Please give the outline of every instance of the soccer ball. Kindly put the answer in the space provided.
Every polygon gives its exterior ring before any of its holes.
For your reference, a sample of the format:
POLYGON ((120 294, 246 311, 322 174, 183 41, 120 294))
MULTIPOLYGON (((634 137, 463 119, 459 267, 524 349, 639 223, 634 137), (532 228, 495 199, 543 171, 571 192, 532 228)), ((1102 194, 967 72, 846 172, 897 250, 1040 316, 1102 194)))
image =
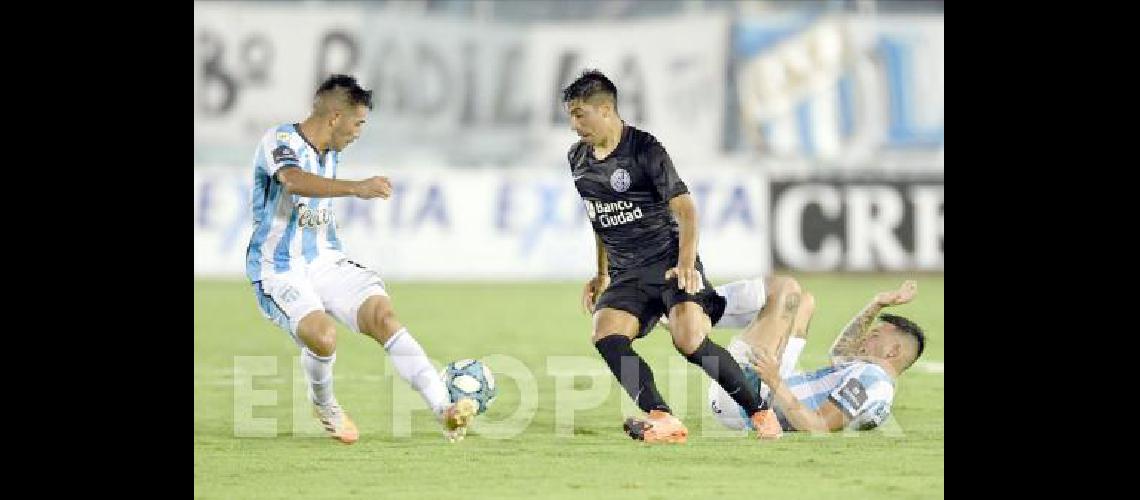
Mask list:
POLYGON ((496 396, 497 389, 493 375, 490 369, 480 361, 471 359, 463 359, 449 363, 443 370, 441 375, 449 392, 450 398, 453 403, 465 398, 475 401, 478 405, 477 415, 484 413, 496 396))

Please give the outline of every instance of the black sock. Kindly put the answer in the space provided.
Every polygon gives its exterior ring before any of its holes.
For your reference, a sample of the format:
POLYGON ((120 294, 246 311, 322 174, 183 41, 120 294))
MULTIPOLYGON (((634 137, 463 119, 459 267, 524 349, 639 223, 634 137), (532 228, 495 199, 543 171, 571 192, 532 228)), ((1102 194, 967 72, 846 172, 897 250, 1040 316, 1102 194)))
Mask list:
POLYGON ((762 400, 747 386, 743 372, 737 362, 727 350, 711 341, 707 336, 693 353, 685 356, 688 361, 699 366, 715 381, 750 415, 758 411, 768 409, 768 403, 762 400))
POLYGON ((671 413, 669 408, 662 399, 655 386, 651 369, 645 362, 631 347, 632 340, 623 335, 613 334, 596 341, 595 346, 615 376, 629 395, 637 404, 642 411, 660 410, 671 413), (623 363, 627 366, 624 378, 622 367, 623 363))

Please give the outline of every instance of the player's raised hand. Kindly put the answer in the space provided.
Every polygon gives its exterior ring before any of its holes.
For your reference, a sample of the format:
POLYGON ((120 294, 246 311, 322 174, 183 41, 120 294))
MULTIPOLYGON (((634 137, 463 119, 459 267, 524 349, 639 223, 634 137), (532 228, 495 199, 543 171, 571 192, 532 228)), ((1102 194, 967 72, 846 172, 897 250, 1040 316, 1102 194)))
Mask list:
POLYGON ((751 348, 751 356, 749 360, 753 368, 762 380, 770 386, 774 383, 778 381, 780 365, 777 357, 767 349, 763 348, 751 348))
POLYGON ((687 291, 685 293, 694 294, 702 290, 704 286, 704 282, 700 273, 695 267, 685 267, 677 266, 666 271, 665 276, 666 281, 676 276, 678 288, 687 291))
POLYGON ((385 199, 389 198, 392 192, 392 185, 389 179, 383 176, 374 176, 367 179, 362 180, 357 183, 355 195, 360 198, 367 199, 378 197, 385 199))
POLYGON ((906 280, 897 290, 888 292, 883 292, 876 295, 875 299, 878 304, 885 306, 889 306, 905 304, 911 301, 917 294, 917 282, 913 280, 906 280))
POLYGON ((608 286, 611 278, 607 275, 595 276, 595 277, 588 281, 583 290, 581 301, 583 308, 588 314, 593 314, 597 300, 608 286))

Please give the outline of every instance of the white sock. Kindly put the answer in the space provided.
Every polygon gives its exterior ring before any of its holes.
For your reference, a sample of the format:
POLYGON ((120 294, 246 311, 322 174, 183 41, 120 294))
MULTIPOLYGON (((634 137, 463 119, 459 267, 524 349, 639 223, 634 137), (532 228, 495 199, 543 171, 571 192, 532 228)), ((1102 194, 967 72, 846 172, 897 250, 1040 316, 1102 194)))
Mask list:
POLYGON ((793 337, 788 339, 783 356, 782 356, 779 375, 782 379, 791 376, 793 373, 799 357, 806 343, 806 339, 801 337, 793 337))
POLYGON ((326 405, 334 401, 333 384, 333 366, 336 356, 335 352, 329 356, 323 357, 317 355, 306 348, 302 348, 302 358, 301 362, 309 384, 309 396, 311 401, 317 404, 326 405))
POLYGON ((451 403, 449 394, 439 374, 429 361, 424 351, 420 345, 404 327, 397 332, 393 335, 384 346, 388 353, 396 370, 403 379, 410 384, 412 388, 419 392, 429 407, 439 416, 451 403))

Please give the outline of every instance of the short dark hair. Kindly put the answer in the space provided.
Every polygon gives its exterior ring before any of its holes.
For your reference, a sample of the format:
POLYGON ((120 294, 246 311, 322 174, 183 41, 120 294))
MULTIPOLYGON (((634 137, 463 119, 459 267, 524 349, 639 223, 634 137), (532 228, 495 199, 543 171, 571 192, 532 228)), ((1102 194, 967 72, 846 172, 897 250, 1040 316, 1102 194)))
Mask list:
POLYGON ((917 343, 917 351, 914 358, 907 364, 907 368, 916 361, 923 353, 925 346, 925 335, 922 329, 915 323, 907 318, 887 313, 882 313, 879 318, 882 321, 893 325, 897 328, 913 337, 917 343))
POLYGON ((567 103, 575 99, 585 100, 600 94, 607 94, 612 97, 616 106, 617 98, 617 90, 615 85, 601 72, 595 69, 590 69, 585 71, 575 80, 563 90, 562 101, 567 103))
POLYGON ((341 74, 333 74, 324 81, 318 88, 315 95, 319 96, 331 91, 341 90, 345 99, 347 104, 354 105, 365 105, 370 111, 373 107, 372 98, 372 91, 363 89, 353 76, 341 74))

